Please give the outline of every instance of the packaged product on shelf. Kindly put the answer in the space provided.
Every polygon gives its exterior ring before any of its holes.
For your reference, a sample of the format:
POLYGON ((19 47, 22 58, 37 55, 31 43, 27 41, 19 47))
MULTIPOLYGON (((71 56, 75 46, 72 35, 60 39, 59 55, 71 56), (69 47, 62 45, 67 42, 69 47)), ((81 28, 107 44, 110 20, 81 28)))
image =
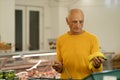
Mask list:
POLYGON ((112 59, 111 61, 113 69, 120 69, 120 64, 119 66, 120 62, 120 54, 116 54, 112 59))
POLYGON ((0 79, 3 79, 3 71, 0 71, 0 79))
POLYGON ((10 79, 14 79, 15 75, 15 71, 13 70, 6 70, 8 71, 3 71, 4 77, 4 79, 7 79, 5 80, 10 79))

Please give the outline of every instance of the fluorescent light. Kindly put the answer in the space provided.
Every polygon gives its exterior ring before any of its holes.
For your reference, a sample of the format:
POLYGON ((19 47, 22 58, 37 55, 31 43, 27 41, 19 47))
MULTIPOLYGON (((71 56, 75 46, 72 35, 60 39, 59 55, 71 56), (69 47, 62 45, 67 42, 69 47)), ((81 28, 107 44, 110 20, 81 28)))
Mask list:
POLYGON ((23 58, 27 57, 40 56, 45 56, 56 55, 56 53, 54 52, 50 52, 52 53, 45 53, 33 54, 35 53, 31 54, 29 54, 23 55, 25 54, 22 55, 12 56, 12 58, 21 58, 19 57, 23 58))
POLYGON ((18 55, 16 56, 12 56, 12 58, 20 58, 22 56, 18 55))
POLYGON ((24 55, 23 57, 25 58, 26 57, 39 56, 45 56, 56 55, 55 51, 54 53, 48 53, 36 54, 24 55))

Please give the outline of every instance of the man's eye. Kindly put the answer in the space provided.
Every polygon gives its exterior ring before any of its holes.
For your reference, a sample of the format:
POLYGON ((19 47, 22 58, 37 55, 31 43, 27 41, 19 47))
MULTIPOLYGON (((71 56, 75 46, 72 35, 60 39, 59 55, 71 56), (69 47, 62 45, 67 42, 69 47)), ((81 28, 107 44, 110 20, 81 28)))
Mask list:
POLYGON ((82 22, 84 21, 79 21, 80 24, 84 23, 82 22))
POLYGON ((82 21, 72 21, 73 24, 79 23, 82 24, 84 22, 82 21))
POLYGON ((74 22, 74 24, 78 22, 76 21, 72 21, 73 24, 74 22))

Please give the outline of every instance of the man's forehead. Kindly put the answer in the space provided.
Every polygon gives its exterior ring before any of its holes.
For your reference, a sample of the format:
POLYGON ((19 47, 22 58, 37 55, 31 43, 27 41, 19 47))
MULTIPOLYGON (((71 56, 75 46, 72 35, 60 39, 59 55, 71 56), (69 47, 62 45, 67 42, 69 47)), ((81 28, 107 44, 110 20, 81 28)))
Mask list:
POLYGON ((78 20, 84 20, 84 15, 80 13, 73 13, 71 14, 70 14, 68 18, 71 20, 75 19, 78 20))
POLYGON ((72 18, 77 16, 78 17, 83 17, 84 19, 84 15, 82 11, 83 10, 77 9, 72 9, 68 12, 70 13, 68 14, 67 18, 72 18))
POLYGON ((68 12, 71 13, 82 13, 83 14, 82 10, 80 9, 72 9, 68 12))
POLYGON ((78 20, 76 21, 80 20, 84 20, 84 17, 82 16, 78 16, 80 15, 76 16, 78 15, 74 16, 72 16, 71 15, 70 20, 78 20))

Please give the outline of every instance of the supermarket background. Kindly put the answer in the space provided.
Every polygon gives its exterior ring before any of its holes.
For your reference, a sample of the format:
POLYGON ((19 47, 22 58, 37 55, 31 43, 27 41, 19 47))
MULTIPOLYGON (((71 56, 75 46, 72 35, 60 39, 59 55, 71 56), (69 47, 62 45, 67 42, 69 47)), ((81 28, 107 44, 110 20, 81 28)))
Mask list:
MULTIPOLYGON (((5 69, 6 73, 12 73, 10 72, 14 73, 13 69, 14 71, 15 69, 15 74, 24 79, 28 75, 26 72, 27 69, 31 75, 34 71, 35 72, 37 73, 33 76, 35 77, 39 77, 41 76, 47 78, 51 78, 55 77, 58 78, 60 74, 56 73, 52 68, 51 70, 50 62, 54 60, 55 58, 55 50, 56 38, 68 30, 68 28, 66 24, 65 19, 68 10, 72 8, 79 8, 83 10, 85 14, 85 20, 84 29, 85 29, 97 35, 100 43, 100 47, 101 51, 105 54, 108 59, 105 63, 104 66, 104 71, 113 70, 118 70, 113 74, 109 73, 108 74, 113 76, 108 76, 109 80, 115 80, 120 77, 117 77, 117 74, 119 74, 120 65, 120 42, 119 44, 120 38, 119 36, 120 32, 120 0, 0 0, 0 71, 1 74, 5 69), (38 69, 33 70, 33 65, 35 68, 35 64, 36 65, 38 69), (31 20, 35 18, 35 22, 31 20), (34 26, 36 26, 36 29, 34 29, 34 26), (31 34, 31 33, 35 33, 36 34, 31 34), (41 75, 36 75, 39 74, 41 75)), ((103 77, 102 73, 100 73, 101 77, 100 76, 96 77, 100 79, 103 78, 103 77)), ((95 80, 93 79, 88 79, 91 80, 95 80)))

